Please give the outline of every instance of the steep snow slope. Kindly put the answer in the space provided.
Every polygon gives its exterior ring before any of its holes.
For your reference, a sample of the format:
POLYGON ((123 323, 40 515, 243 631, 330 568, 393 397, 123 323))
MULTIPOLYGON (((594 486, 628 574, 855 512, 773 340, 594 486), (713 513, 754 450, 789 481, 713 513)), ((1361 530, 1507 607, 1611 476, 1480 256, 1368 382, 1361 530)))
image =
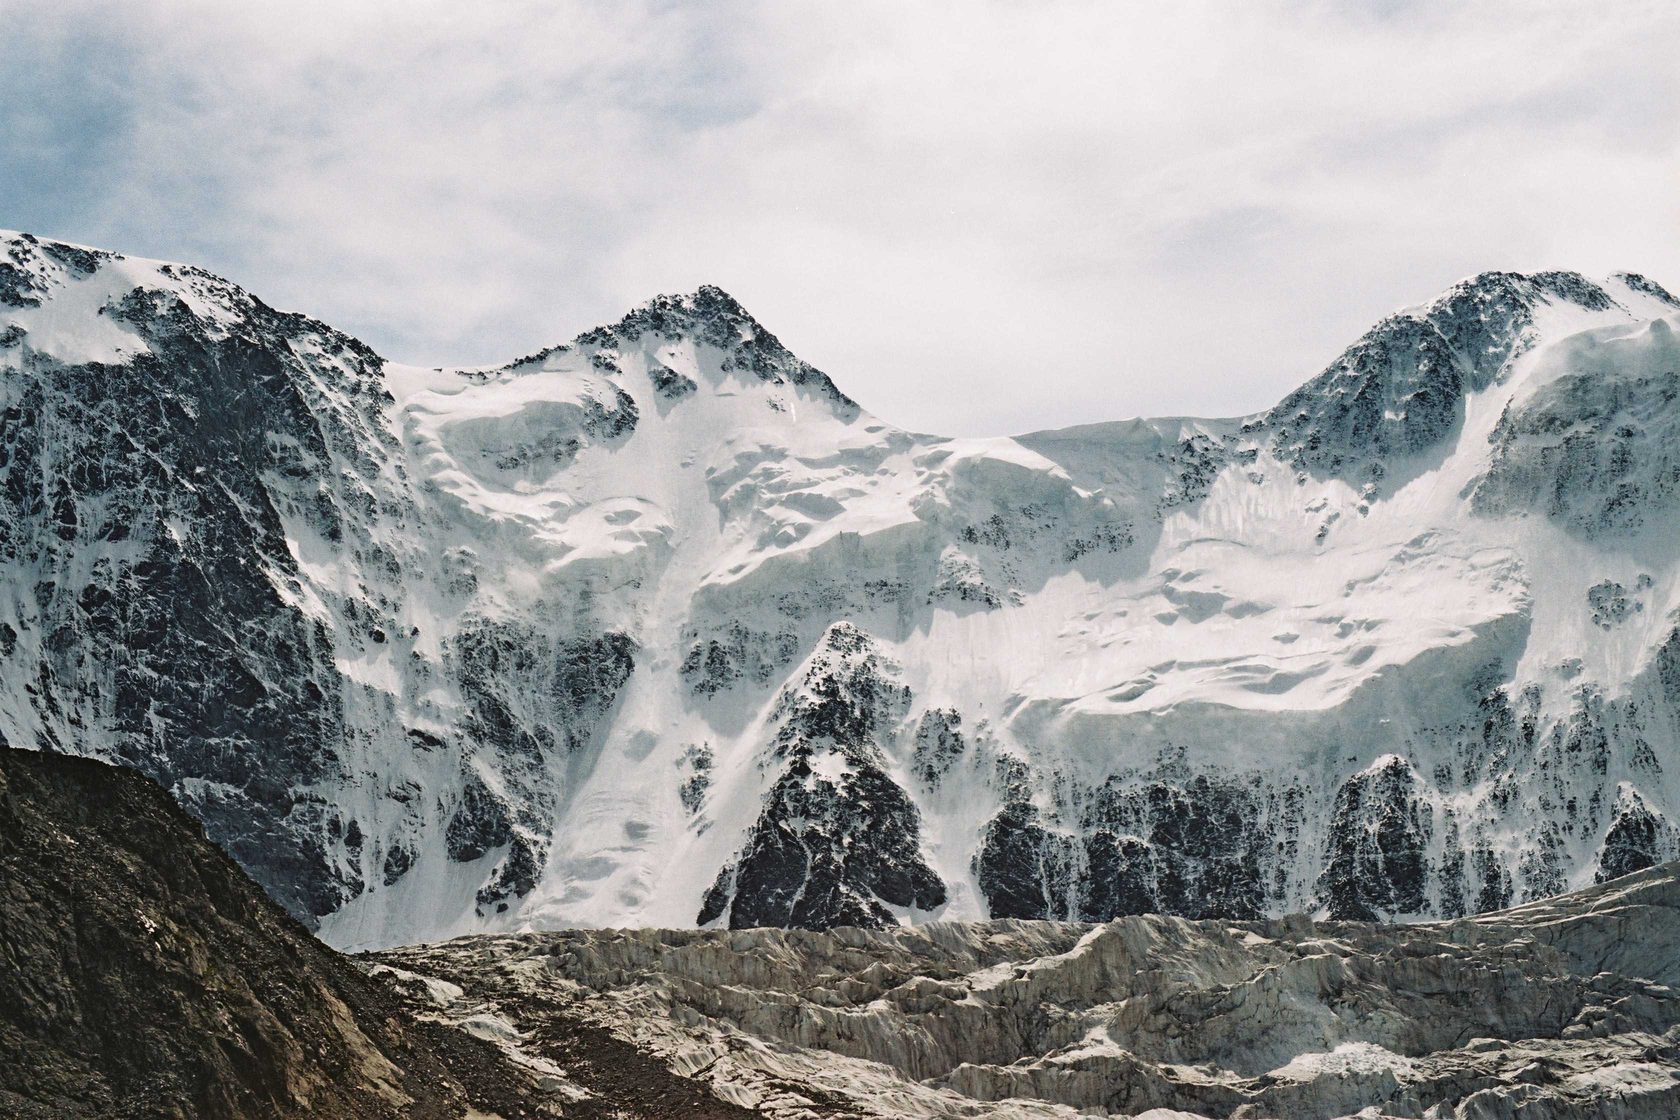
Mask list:
POLYGON ((393 366, 321 323, 275 311, 208 274, 9 235, 0 269, 0 566, 0 731, 9 741, 126 760, 163 781, 276 896, 338 945, 390 944, 473 930, 539 925, 880 924, 940 917, 1102 918, 1139 911, 1248 918, 1303 908, 1349 918, 1464 914, 1581 885, 1673 855, 1680 675, 1675 583, 1680 303, 1641 277, 1486 274, 1382 323, 1270 413, 1232 421, 1129 421, 1007 439, 953 440, 905 433, 868 415, 716 289, 656 300, 617 323, 502 368, 431 370, 393 366))

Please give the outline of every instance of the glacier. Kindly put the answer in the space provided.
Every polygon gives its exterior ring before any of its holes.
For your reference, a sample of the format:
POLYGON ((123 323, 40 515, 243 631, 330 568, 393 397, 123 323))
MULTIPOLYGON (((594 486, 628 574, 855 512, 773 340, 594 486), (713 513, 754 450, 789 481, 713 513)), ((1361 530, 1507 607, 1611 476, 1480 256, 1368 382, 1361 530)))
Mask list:
POLYGON ((903 431, 870 414, 716 288, 655 299, 615 323, 505 365, 456 370, 391 364, 359 341, 200 269, 5 233, 0 255, 0 740, 124 763, 159 781, 285 907, 338 947, 388 946, 473 932, 562 927, 886 926, 946 919, 1102 920, 1137 912, 1254 921, 1300 911, 1345 921, 1464 916, 1585 887, 1677 856, 1679 707, 1680 301, 1642 276, 1486 273, 1386 319, 1268 412, 1232 419, 1127 420, 1005 438, 951 439, 903 431))
POLYGON ((612 1032, 728 1102, 780 1120, 847 1115, 889 1120, 1066 1120, 1095 1116, 1149 1120, 1601 1120, 1669 1120, 1680 1106, 1675 962, 1680 959, 1678 864, 1666 864, 1572 894, 1472 918, 1391 926, 1290 917, 1249 923, 1133 914, 1099 925, 1033 921, 941 922, 887 929, 585 930, 484 934, 358 958, 416 1014, 484 1033, 513 1062, 536 1068, 545 1060, 593 1073, 564 1047, 568 1016, 612 1032))

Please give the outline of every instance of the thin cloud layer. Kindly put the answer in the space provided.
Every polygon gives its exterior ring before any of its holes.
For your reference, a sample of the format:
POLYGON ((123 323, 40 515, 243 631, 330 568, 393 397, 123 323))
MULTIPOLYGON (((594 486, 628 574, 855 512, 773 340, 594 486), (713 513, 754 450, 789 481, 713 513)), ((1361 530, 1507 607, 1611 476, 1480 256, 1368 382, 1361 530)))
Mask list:
POLYGON ((1243 412, 1265 406, 1319 368, 1376 317, 1482 268, 1638 269, 1680 287, 1680 19, 1667 4, 1183 4, 1166 11, 1088 2, 396 4, 0 3, 0 225, 207 264, 277 302, 327 318, 402 361, 485 362, 525 353, 616 315, 652 294, 717 282, 874 411, 904 426, 957 433, 996 433, 1138 414, 1243 412))

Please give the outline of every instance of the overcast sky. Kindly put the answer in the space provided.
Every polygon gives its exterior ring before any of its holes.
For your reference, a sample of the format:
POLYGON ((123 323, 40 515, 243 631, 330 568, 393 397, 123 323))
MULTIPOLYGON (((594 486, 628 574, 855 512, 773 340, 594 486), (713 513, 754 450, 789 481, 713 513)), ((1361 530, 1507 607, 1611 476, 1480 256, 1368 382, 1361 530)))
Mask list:
POLYGON ((1321 367, 1378 317, 1485 268, 1635 269, 1680 290, 1680 12, 1676 3, 1169 3, 896 0, 553 3, 208 3, 0 0, 0 226, 208 266, 280 306, 309 312, 357 335, 394 360, 435 364, 501 361, 567 338, 654 295, 716 282, 868 408, 899 425, 951 434, 994 434, 1143 414, 1236 414, 1264 407, 1321 367))

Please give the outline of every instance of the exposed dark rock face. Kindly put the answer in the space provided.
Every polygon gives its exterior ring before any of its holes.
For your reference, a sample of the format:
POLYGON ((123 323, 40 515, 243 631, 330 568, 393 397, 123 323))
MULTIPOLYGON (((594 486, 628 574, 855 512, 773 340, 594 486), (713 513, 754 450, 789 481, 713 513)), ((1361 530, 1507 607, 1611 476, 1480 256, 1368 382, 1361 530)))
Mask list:
POLYGON ((1276 883, 1266 873, 1293 844, 1300 831, 1301 795, 1299 790, 1274 791, 1255 781, 1231 780, 1170 769, 1138 781, 1117 778, 1083 796, 1077 827, 1055 826, 1027 799, 1028 777, 1020 773, 1012 786, 1016 792, 987 826, 975 864, 976 876, 994 917, 1102 921, 1129 914, 1164 913, 1190 917, 1255 918, 1276 906, 1276 883))
POLYGON ((1488 272, 1459 285, 1421 311, 1385 319, 1321 374, 1281 401, 1263 419, 1278 455, 1303 471, 1380 482, 1389 463, 1439 445, 1456 428, 1465 392, 1486 387, 1498 378, 1508 361, 1532 343, 1533 310, 1540 300, 1555 299, 1598 310, 1609 306, 1609 296, 1598 286, 1573 273, 1542 273, 1528 276, 1488 272))
POLYGON ((457 1030, 410 1021, 393 995, 323 945, 270 901, 163 791, 137 774, 89 760, 0 748, 0 1022, 0 1114, 22 1120, 145 1118, 459 1118, 474 1107, 510 1118, 558 1115, 537 1105, 529 1078, 504 1066, 493 1049, 457 1030))
POLYGON ((1493 460, 1472 494, 1472 508, 1482 515, 1537 512, 1587 537, 1602 534, 1627 535, 1678 508, 1680 497, 1680 372, 1670 371, 1647 375, 1599 371, 1564 375, 1508 408, 1491 436, 1493 460))
POLYGON ((715 757, 709 745, 703 743, 690 745, 678 763, 682 776, 679 787, 679 799, 690 816, 697 816, 701 811, 712 782, 712 771, 715 765, 715 757))
POLYGON ((731 622, 720 631, 703 636, 691 629, 684 637, 691 641, 680 668, 681 675, 697 696, 711 697, 744 681, 762 685, 767 684, 795 660, 799 650, 797 636, 789 631, 767 632, 749 628, 738 622, 731 622))
POLYGON ((634 667, 635 642, 625 633, 608 633, 592 638, 554 638, 530 625, 482 618, 463 627, 455 641, 453 662, 472 715, 467 727, 480 752, 495 757, 501 791, 492 791, 471 767, 462 772, 461 795, 445 834, 451 860, 474 861, 494 851, 503 853, 490 878, 476 895, 480 912, 506 912, 511 899, 530 893, 546 860, 556 793, 566 787, 551 780, 554 772, 566 770, 596 739, 634 667))
POLYGON ((1421 913, 1426 908, 1429 871, 1428 853, 1432 824, 1432 809, 1417 797, 1417 776, 1402 758, 1391 756, 1348 780, 1338 793, 1330 829, 1329 862, 1319 882, 1320 894, 1331 918, 1371 921, 1380 917, 1421 913))
MULTIPOLYGON (((1618 582, 1605 580, 1589 588, 1587 594, 1588 606, 1591 611, 1594 624, 1606 630, 1620 624, 1633 615, 1644 611, 1644 603, 1629 594, 1628 589, 1618 582)), ((1651 586, 1650 577, 1641 575, 1636 591, 1643 591, 1651 586)))
POLYGON ((1663 854, 1665 834, 1669 829, 1668 823, 1652 810, 1634 790, 1624 789, 1618 801, 1612 823, 1606 835, 1599 859, 1598 882, 1609 881, 1654 866, 1663 854))
POLYGON ((648 370, 649 378, 662 398, 673 401, 678 400, 697 391, 698 385, 693 379, 678 373, 662 365, 655 365, 648 370))
POLYGON ((1087 849, 1100 858, 1090 871, 1081 917, 1099 921, 1125 913, 1162 912, 1191 917, 1256 917, 1268 910, 1273 888, 1262 870, 1295 842, 1300 826, 1299 794, 1288 789, 1280 794, 1252 783, 1204 774, 1185 775, 1168 773, 1140 788, 1125 789, 1113 782, 1098 793, 1086 815, 1087 849), (1121 877, 1107 881, 1097 872, 1112 866, 1121 877), (1133 909, 1146 898, 1151 902, 1143 909, 1133 909))
POLYGON ((1283 400, 1269 415, 1278 452, 1304 470, 1350 475, 1361 481, 1380 479, 1389 460, 1414 454, 1445 439, 1456 421, 1465 387, 1464 373, 1457 355, 1434 324, 1405 316, 1386 320, 1347 351, 1322 375, 1283 400))
POLYGON ((986 826, 974 864, 976 880, 987 901, 988 911, 995 918, 1041 918, 1064 919, 1070 916, 1074 872, 1074 841, 1066 834, 1044 827, 1039 809, 1026 799, 1011 798, 986 826))
MULTIPOLYGON (((1117 833, 1102 827, 1085 838, 1086 879, 1079 914, 1080 920, 1106 920, 1118 916, 1155 912, 1161 907, 1162 885, 1154 847, 1139 837, 1117 833)), ((1197 909, 1206 909, 1218 903, 1215 899, 1198 900, 1197 909)))
POLYGON ((934 788, 964 753, 967 745, 963 735, 961 714, 954 709, 931 709, 923 714, 916 726, 911 764, 914 773, 927 786, 934 788))
POLYGON ((67 750, 96 727, 121 760, 171 786, 210 832, 295 914, 325 915, 363 888, 360 870, 336 857, 327 838, 348 828, 313 790, 344 780, 342 717, 326 632, 281 593, 297 573, 281 522, 282 509, 310 521, 323 539, 349 548, 355 535, 354 472, 376 473, 382 448, 380 362, 362 345, 299 316, 278 313, 206 274, 183 269, 181 277, 202 299, 236 308, 243 328, 235 334, 214 327, 175 292, 135 289, 104 311, 140 332, 150 349, 125 361, 66 364, 28 350, 0 421, 0 559, 34 575, 14 644, 41 667, 32 695, 42 745, 67 750), (352 476, 341 488, 328 481, 335 450, 352 476), (340 406, 323 410, 316 379, 330 383, 340 406))
POLYGON ((1222 443, 1206 435, 1198 434, 1185 437, 1171 452, 1163 452, 1161 458, 1168 471, 1168 485, 1157 505, 1157 511, 1163 513, 1176 507, 1194 504, 1206 496, 1213 482, 1232 459, 1229 449, 1222 443))
POLYGON ((1654 297, 1676 308, 1680 308, 1680 301, 1660 284, 1640 274, 1623 272, 1614 274, 1615 278, 1628 285, 1631 289, 1654 297))
POLYGON ((14 308, 39 307, 50 286, 42 278, 40 264, 44 260, 62 261, 73 260, 77 272, 86 271, 85 264, 97 258, 92 252, 49 242, 44 243, 27 234, 8 244, 5 260, 0 260, 0 306, 14 308))
POLYGON ((771 763, 779 771, 740 854, 719 872, 696 920, 705 925, 725 917, 730 928, 769 926, 820 929, 835 926, 890 926, 898 921, 891 908, 930 910, 946 901, 946 889, 920 852, 920 815, 909 795, 886 773, 879 738, 902 717, 909 696, 867 634, 848 623, 830 628, 799 685, 783 695, 771 763))
POLYGON ((513 827, 504 802, 494 796, 476 773, 464 774, 460 799, 450 819, 445 838, 450 858, 458 862, 474 861, 513 842, 513 827))
POLYGON ((945 887, 920 856, 918 810, 900 788, 877 767, 863 766, 836 779, 813 771, 807 758, 795 757, 772 789, 741 853, 709 891, 697 920, 705 925, 727 914, 729 928, 773 927, 824 929, 839 926, 883 927, 898 924, 891 907, 929 911, 945 901, 945 887))

